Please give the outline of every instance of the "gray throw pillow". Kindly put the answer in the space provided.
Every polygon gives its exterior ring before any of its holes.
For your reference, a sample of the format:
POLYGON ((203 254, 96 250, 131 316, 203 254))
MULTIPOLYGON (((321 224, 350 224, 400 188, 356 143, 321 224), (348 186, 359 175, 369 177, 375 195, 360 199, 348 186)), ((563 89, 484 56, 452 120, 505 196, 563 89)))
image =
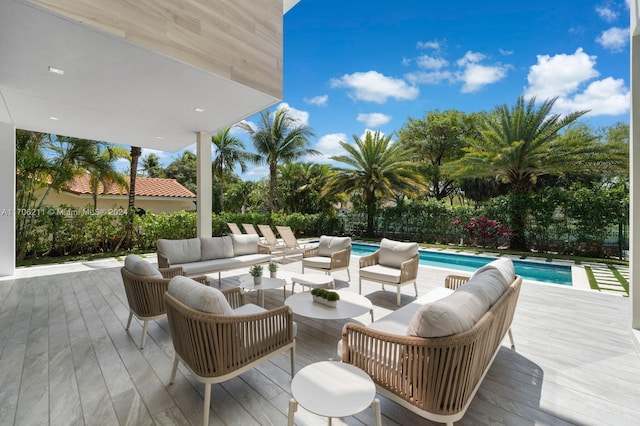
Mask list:
POLYGON ((324 235, 320 237, 318 248, 318 256, 331 257, 333 253, 343 250, 351 246, 351 238, 347 237, 325 236, 324 235))
POLYGON ((176 276, 169 281, 168 293, 190 308, 203 312, 222 315, 233 315, 233 311, 223 293, 217 289, 197 282, 190 278, 182 276, 176 276))
POLYGON ((258 253, 259 236, 254 234, 247 234, 239 235, 231 234, 230 237, 232 242, 233 250, 233 256, 237 256, 250 254, 254 254, 258 253))
POLYGON ((157 278, 163 278, 163 277, 159 270, 153 265, 144 259, 139 256, 135 254, 130 254, 125 257, 124 263, 124 267, 130 272, 137 275, 147 276, 157 278))
POLYGON ((417 243, 413 242, 400 242, 382 238, 380 245, 380 250, 378 256, 378 262, 380 265, 399 269, 401 267, 402 263, 413 258, 418 252, 419 247, 417 243))
POLYGON ((234 256, 234 252, 231 237, 229 236, 222 237, 201 237, 201 260, 210 260, 226 258, 230 258, 234 256))

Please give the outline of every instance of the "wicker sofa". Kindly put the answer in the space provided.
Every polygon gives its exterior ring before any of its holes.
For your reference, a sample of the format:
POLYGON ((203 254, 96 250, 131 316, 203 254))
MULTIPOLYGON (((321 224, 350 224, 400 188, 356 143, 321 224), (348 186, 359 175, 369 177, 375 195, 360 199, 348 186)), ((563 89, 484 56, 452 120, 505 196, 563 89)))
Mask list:
POLYGON ((513 263, 507 259, 499 259, 479 269, 472 277, 448 276, 445 281, 445 287, 436 289, 368 326, 354 323, 345 324, 337 351, 343 362, 353 364, 368 373, 376 384, 378 392, 427 419, 451 425, 463 417, 498 351, 507 332, 514 348, 514 343, 510 329, 522 281, 514 272, 513 263))
POLYGON ((184 275, 188 276, 218 272, 218 280, 220 284, 221 272, 248 267, 257 264, 266 263, 272 260, 272 256, 269 252, 269 248, 260 244, 258 235, 232 235, 220 237, 205 237, 177 240, 161 239, 157 240, 157 251, 158 267, 163 268, 180 268, 181 272, 179 275, 184 275))

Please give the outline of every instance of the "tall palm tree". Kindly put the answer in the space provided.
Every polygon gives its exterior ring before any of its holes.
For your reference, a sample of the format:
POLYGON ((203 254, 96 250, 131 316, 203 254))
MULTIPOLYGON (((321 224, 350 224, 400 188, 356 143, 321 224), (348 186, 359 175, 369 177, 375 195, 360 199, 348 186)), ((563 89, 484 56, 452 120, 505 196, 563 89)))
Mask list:
POLYGON ((127 218, 127 223, 124 236, 113 251, 117 251, 123 243, 126 248, 133 249, 133 239, 132 239, 134 227, 135 215, 136 212, 135 207, 135 196, 138 162, 141 155, 141 147, 131 146, 130 155, 130 164, 128 201, 127 218))
POLYGON ((86 165, 89 173, 90 185, 92 193, 94 211, 97 209, 98 194, 100 189, 100 185, 102 185, 103 194, 107 189, 109 184, 113 183, 122 188, 128 188, 128 181, 122 174, 115 169, 114 164, 115 160, 129 157, 129 152, 123 148, 115 146, 104 146, 96 144, 94 145, 96 152, 95 157, 90 164, 86 165))
POLYGON ((160 163, 160 158, 155 153, 150 153, 142 159, 142 168, 144 171, 146 176, 152 178, 160 178, 164 177, 164 171, 160 163))
POLYGON ((355 146, 342 141, 339 143, 348 154, 330 157, 334 160, 343 163, 348 167, 334 167, 334 173, 329 179, 322 194, 331 194, 344 193, 348 195, 354 195, 363 200, 367 213, 367 234, 372 237, 374 233, 374 220, 378 204, 382 201, 393 198, 396 193, 403 193, 410 195, 425 188, 422 177, 417 170, 417 164, 414 160, 414 152, 396 143, 391 143, 391 136, 384 136, 379 132, 367 132, 364 140, 354 135, 355 146))
POLYGON ((277 164, 295 161, 307 155, 319 155, 318 151, 308 148, 309 142, 308 138, 314 136, 313 132, 308 126, 301 124, 292 117, 287 108, 281 108, 271 114, 267 111, 261 112, 261 125, 257 130, 243 122, 238 125, 251 135, 257 153, 260 157, 260 162, 265 163, 269 166, 269 192, 268 205, 269 211, 274 211, 275 205, 275 192, 277 177, 277 164))
POLYGON ((467 140, 469 147, 465 148, 466 153, 461 159, 451 164, 458 177, 467 178, 493 177, 509 185, 512 200, 521 200, 513 203, 510 211, 512 231, 510 244, 513 249, 526 250, 526 218, 528 206, 525 197, 541 175, 561 175, 565 173, 590 173, 606 164, 614 166, 623 159, 604 144, 597 142, 593 137, 586 141, 584 138, 564 137, 561 132, 588 111, 578 111, 564 116, 550 113, 557 98, 549 99, 537 106, 535 97, 526 102, 522 95, 511 109, 506 105, 499 106, 493 113, 487 115, 480 125, 478 138, 467 140))
POLYGON ((224 211, 224 194, 226 182, 226 178, 229 174, 233 174, 236 165, 240 166, 241 171, 245 172, 247 168, 247 162, 254 162, 258 161, 257 156, 246 151, 244 143, 236 137, 229 135, 230 128, 225 128, 212 136, 212 143, 215 149, 214 157, 212 167, 214 175, 218 177, 220 181, 220 211, 224 211))

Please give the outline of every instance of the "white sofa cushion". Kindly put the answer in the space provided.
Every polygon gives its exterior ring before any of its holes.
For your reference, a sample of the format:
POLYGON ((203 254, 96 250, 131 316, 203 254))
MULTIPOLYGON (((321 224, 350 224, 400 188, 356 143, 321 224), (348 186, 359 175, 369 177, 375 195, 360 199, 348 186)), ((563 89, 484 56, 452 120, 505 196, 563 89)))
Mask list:
POLYGON ((351 246, 351 237, 343 237, 329 236, 321 235, 318 246, 318 256, 331 257, 333 253, 343 250, 351 246))
POLYGON ((228 236, 231 238, 233 249, 233 255, 237 256, 249 254, 254 254, 258 253, 259 236, 254 234, 246 234, 240 235, 232 234, 228 236))
POLYGON ((199 238, 193 238, 191 239, 182 239, 178 240, 160 239, 157 242, 158 252, 167 258, 170 265, 192 262, 197 262, 201 260, 201 243, 199 238))
POLYGON ((512 260, 507 258, 499 258, 482 267, 478 269, 472 274, 472 278, 477 275, 484 271, 489 270, 497 270, 501 273, 502 277, 502 283, 505 290, 515 279, 515 268, 512 260))
POLYGON ((233 244, 230 236, 224 236, 222 237, 201 237, 201 259, 203 261, 216 259, 229 258, 234 256, 233 244))
POLYGON ((201 284, 190 278, 182 276, 176 276, 169 281, 168 293, 190 308, 203 312, 214 314, 233 315, 234 312, 222 292, 218 289, 201 284))
POLYGON ((370 279, 374 281, 381 281, 396 284, 400 283, 401 274, 401 270, 398 268, 392 268, 387 266, 377 265, 373 265, 359 269, 359 274, 361 278, 370 279))
POLYGON ((124 263, 124 267, 129 271, 134 274, 151 277, 158 278, 164 278, 160 272, 157 268, 147 261, 139 256, 135 254, 130 254, 125 257, 124 263))
POLYGON ((408 334, 421 337, 442 337, 462 333, 472 328, 477 322, 504 292, 502 282, 503 276, 499 270, 491 268, 476 275, 450 295, 442 299, 423 305, 415 314, 409 324, 408 334))
POLYGON ((378 263, 381 265, 396 268, 400 268, 403 262, 409 260, 418 254, 419 245, 414 242, 399 242, 384 238, 381 240, 378 258, 378 263))

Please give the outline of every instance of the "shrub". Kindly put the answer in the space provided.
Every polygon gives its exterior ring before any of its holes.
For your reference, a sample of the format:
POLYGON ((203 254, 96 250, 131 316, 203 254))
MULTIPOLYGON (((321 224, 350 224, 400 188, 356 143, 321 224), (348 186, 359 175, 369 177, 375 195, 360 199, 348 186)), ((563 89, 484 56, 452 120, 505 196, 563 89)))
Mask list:
POLYGON ((464 226, 464 228, 474 244, 483 247, 487 247, 496 248, 507 243, 509 238, 509 230, 506 226, 502 226, 500 223, 485 216, 473 219, 464 226))

